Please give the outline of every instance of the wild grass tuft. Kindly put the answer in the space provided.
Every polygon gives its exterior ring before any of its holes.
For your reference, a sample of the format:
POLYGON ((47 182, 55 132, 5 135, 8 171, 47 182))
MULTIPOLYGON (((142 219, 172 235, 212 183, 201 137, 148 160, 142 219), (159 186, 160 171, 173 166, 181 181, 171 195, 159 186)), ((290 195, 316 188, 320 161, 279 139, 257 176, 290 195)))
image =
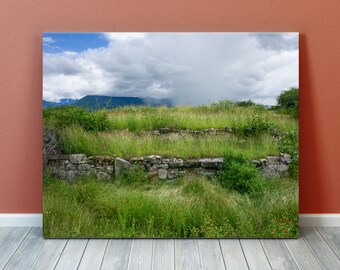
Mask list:
POLYGON ((218 182, 201 177, 189 175, 179 180, 175 183, 142 183, 128 184, 120 181, 106 182, 97 181, 92 178, 80 180, 73 184, 66 184, 62 181, 53 179, 44 182, 44 237, 50 237, 173 237, 296 237, 298 233, 297 219, 298 215, 297 198, 297 182, 288 180, 272 181, 265 189, 261 197, 253 197, 224 189, 218 182))

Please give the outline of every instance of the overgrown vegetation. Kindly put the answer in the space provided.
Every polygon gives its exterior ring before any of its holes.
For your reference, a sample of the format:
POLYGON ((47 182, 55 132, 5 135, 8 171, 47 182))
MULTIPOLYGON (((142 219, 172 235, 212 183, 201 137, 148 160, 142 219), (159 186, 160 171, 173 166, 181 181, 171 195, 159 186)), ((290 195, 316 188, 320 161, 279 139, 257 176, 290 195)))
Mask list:
POLYGON ((228 150, 241 153, 248 158, 260 158, 269 155, 274 155, 278 153, 277 141, 273 137, 268 134, 264 134, 261 136, 244 139, 235 135, 225 136, 201 136, 197 137, 191 136, 181 136, 177 134, 163 135, 154 136, 149 134, 141 135, 126 131, 122 131, 98 133, 88 132, 81 128, 72 126, 64 129, 62 132, 62 137, 64 148, 66 153, 83 153, 89 155, 112 155, 124 157, 131 157, 148 155, 156 153, 163 156, 185 158, 211 157, 222 156, 228 150))
POLYGON ((62 149, 66 154, 81 153, 88 155, 111 155, 125 158, 155 154, 186 159, 192 158, 224 156, 224 165, 216 177, 210 178, 189 174, 171 183, 162 182, 151 178, 139 169, 134 169, 127 175, 111 181, 97 181, 91 177, 80 179, 72 185, 46 175, 44 177, 44 237, 222 237, 298 237, 298 148, 297 93, 297 88, 282 93, 278 99, 279 105, 273 109, 249 101, 233 102, 226 100, 202 106, 180 106, 172 107, 130 106, 107 110, 88 111, 82 108, 71 106, 45 109, 43 113, 45 126, 59 131, 62 149), (277 154, 281 152, 292 154, 289 178, 279 180, 264 180, 260 177, 258 169, 248 161, 277 154), (209 128, 231 128, 232 132, 221 135, 202 135, 198 136, 173 134, 154 135, 141 132, 165 127, 177 129, 202 130, 209 128), (271 134, 274 129, 276 135, 271 134))
POLYGON ((292 115, 296 118, 298 118, 299 114, 299 89, 294 87, 287 90, 285 90, 281 92, 277 99, 278 106, 276 107, 280 112, 292 115))
POLYGON ((272 181, 264 187, 262 196, 254 197, 223 188, 218 181, 196 176, 188 176, 179 180, 175 183, 139 182, 124 181, 104 182, 89 178, 80 180, 73 184, 69 184, 45 176, 44 189, 44 237, 51 237, 141 237, 274 237, 298 237, 298 230, 297 183, 289 180, 272 181))
POLYGON ((218 178, 222 186, 228 189, 237 191, 242 194, 248 194, 255 197, 261 195, 265 184, 264 180, 260 176, 259 171, 254 164, 251 163, 240 154, 228 153, 224 155, 224 163, 222 168, 218 174, 218 178))
POLYGON ((61 107, 44 109, 43 114, 44 124, 50 127, 57 128, 62 128, 73 125, 76 125, 81 127, 88 131, 106 131, 110 129, 110 124, 107 115, 104 111, 94 111, 90 112, 83 108, 74 106, 65 106, 61 107))

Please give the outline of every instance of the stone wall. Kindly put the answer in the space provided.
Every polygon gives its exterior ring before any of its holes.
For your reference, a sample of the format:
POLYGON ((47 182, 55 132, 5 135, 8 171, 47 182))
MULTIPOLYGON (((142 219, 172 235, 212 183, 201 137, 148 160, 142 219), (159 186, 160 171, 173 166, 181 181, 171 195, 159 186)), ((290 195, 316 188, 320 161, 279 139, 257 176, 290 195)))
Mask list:
MULTIPOLYGON (((72 182, 75 178, 83 176, 94 175, 99 179, 112 179, 130 171, 134 167, 140 167, 152 177, 162 180, 171 180, 188 172, 192 172, 199 175, 212 176, 216 174, 223 164, 224 159, 220 157, 212 158, 189 159, 185 160, 177 158, 167 158, 157 155, 152 155, 127 159, 117 157, 105 156, 94 156, 88 157, 83 154, 60 155, 49 159, 47 166, 48 171, 57 178, 66 180, 72 182)), ((259 168, 262 177, 267 178, 279 178, 287 174, 292 157, 288 154, 281 154, 278 156, 270 156, 263 159, 250 161, 259 168)))

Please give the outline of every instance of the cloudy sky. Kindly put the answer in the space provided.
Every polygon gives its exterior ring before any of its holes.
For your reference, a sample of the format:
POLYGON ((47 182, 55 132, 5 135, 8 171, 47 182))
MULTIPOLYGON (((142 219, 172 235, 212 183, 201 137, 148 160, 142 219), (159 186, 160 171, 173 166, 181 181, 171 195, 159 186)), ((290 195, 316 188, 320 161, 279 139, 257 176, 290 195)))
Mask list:
POLYGON ((57 101, 62 98, 78 99, 86 95, 97 95, 166 98, 172 98, 176 104, 202 104, 223 99, 238 100, 252 100, 263 104, 272 105, 276 103, 276 98, 282 90, 298 86, 298 33, 43 33, 43 98, 48 101, 57 101))

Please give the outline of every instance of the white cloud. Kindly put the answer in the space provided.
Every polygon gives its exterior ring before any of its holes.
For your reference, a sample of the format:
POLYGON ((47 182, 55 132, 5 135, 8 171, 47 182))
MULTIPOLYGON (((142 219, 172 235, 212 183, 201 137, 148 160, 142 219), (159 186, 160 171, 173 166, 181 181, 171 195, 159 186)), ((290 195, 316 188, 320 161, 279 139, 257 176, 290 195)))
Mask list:
POLYGON ((50 44, 55 42, 55 40, 54 40, 50 37, 43 37, 43 44, 50 44))
POLYGON ((107 48, 91 49, 80 53, 66 52, 55 54, 44 54, 44 99, 54 101, 63 98, 80 98, 86 95, 132 96, 162 98, 172 98, 179 104, 197 104, 224 99, 240 100, 249 99, 267 104, 275 104, 276 98, 280 92, 293 86, 298 86, 298 42, 296 33, 270 34, 254 34, 236 33, 230 34, 190 33, 104 33, 110 44, 107 48))

